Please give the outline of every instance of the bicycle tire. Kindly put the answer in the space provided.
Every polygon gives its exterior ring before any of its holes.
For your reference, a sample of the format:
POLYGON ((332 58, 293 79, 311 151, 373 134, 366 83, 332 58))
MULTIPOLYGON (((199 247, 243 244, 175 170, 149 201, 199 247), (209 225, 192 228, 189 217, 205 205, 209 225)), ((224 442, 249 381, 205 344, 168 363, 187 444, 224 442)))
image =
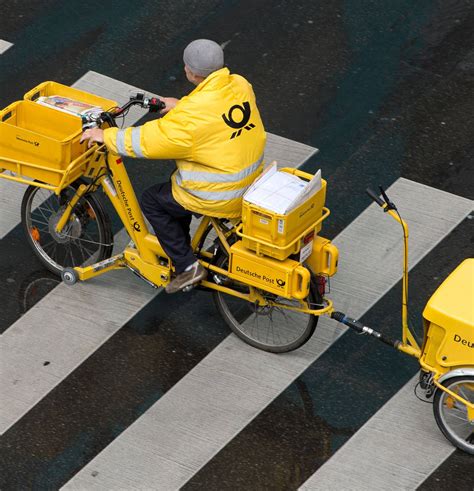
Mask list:
MULTIPOLYGON (((467 409, 448 394, 441 389, 437 389, 434 396, 433 405, 434 416, 437 424, 443 434, 453 445, 469 454, 474 455, 474 428, 467 419, 467 409), (453 421, 456 421, 457 431, 453 427, 453 421), (461 424, 463 418, 466 420, 465 424, 461 424)), ((461 395, 471 402, 474 402, 474 376, 468 375, 464 375, 451 378, 443 382, 444 386, 455 392, 463 385, 467 385, 468 389, 461 395)))
MULTIPOLYGON (((214 291, 213 296, 218 311, 232 331, 241 339, 253 347, 272 353, 283 353, 292 351, 304 345, 312 336, 317 326, 318 316, 294 312, 286 309, 279 309, 275 307, 263 308, 258 307, 246 301, 219 291, 214 291), (301 322, 301 329, 294 325, 295 321, 301 322), (273 318, 276 312, 280 314, 274 323, 273 318), (264 325, 259 326, 258 318, 261 317, 264 325)), ((322 301, 316 286, 312 281, 307 299, 311 304, 320 305, 322 301)), ((228 279, 228 285, 248 293, 248 286, 228 279)), ((224 255, 216 261, 216 266, 227 269, 228 257, 224 255)), ((290 300, 274 296, 277 301, 289 304, 290 300)), ((266 296, 272 296, 267 291, 259 291, 266 296)))
POLYGON ((88 265, 111 257, 113 248, 113 234, 110 219, 98 194, 87 194, 80 199, 71 212, 71 219, 61 234, 57 234, 54 230, 54 226, 81 182, 77 181, 56 196, 53 192, 32 185, 27 188, 23 196, 21 207, 21 221, 28 243, 39 260, 47 269, 59 276, 64 268, 88 265))

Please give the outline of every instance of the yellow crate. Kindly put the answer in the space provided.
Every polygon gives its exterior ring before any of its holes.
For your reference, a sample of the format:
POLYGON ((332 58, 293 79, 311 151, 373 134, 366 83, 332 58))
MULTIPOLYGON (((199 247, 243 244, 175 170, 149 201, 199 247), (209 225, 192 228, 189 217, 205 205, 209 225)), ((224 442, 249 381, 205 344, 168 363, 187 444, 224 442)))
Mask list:
POLYGON ((49 162, 39 161, 35 163, 30 161, 22 161, 17 158, 11 159, 1 154, 2 150, 0 145, 0 178, 28 185, 32 184, 36 186, 51 190, 58 194, 66 187, 80 177, 85 174, 88 165, 97 148, 93 147, 73 161, 64 169, 58 169, 46 166, 49 162), (12 176, 5 172, 10 171, 14 173, 12 176))
POLYGON ((86 143, 80 144, 82 130, 81 119, 77 117, 26 100, 15 102, 0 112, 0 168, 18 172, 18 162, 23 163, 22 170, 22 176, 57 185, 61 180, 61 173, 55 172, 64 170, 75 160, 87 151, 86 143))
POLYGON ((58 192, 83 174, 95 149, 87 149, 86 143, 80 144, 82 126, 81 117, 32 102, 42 96, 62 96, 109 110, 117 105, 116 101, 104 98, 51 81, 41 83, 24 95, 24 100, 12 104, 0 112, 0 178, 28 184, 34 179, 38 181, 35 185, 58 192), (16 175, 8 175, 5 170, 11 171, 16 175))
POLYGON ((4 151, 17 154, 20 160, 28 160, 43 161, 47 162, 47 167, 60 168, 66 167, 73 160, 86 151, 86 143, 79 144, 82 131, 81 119, 76 116, 62 112, 28 101, 17 101, 0 112, 0 155, 4 155, 4 151))
MULTIPOLYGON (((329 210, 324 208, 326 192, 326 181, 322 179, 322 185, 319 191, 300 206, 285 215, 274 213, 251 203, 243 201, 242 216, 242 226, 236 231, 241 237, 244 246, 261 254, 282 260, 293 254, 300 252, 303 237, 313 231, 320 232, 322 222, 329 214, 329 210)), ((310 180, 313 176, 297 169, 285 168, 279 170, 293 174, 306 180, 310 180)))
POLYGON ((107 111, 116 106, 117 106, 117 102, 112 100, 95 95, 87 92, 52 81, 48 81, 40 84, 25 94, 23 99, 34 101, 42 96, 53 96, 55 95, 65 97, 92 105, 101 107, 105 111, 107 111))

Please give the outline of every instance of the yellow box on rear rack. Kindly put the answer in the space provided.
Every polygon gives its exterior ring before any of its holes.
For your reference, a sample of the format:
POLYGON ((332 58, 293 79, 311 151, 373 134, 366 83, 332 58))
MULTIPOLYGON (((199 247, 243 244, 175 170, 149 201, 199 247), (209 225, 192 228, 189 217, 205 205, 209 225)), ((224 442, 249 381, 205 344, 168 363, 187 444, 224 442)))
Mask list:
MULTIPOLYGON (((242 207, 242 225, 236 232, 242 239, 243 246, 255 251, 260 255, 264 255, 283 260, 292 254, 300 252, 304 236, 313 232, 317 233, 321 230, 322 222, 329 214, 329 210, 324 208, 326 192, 326 181, 322 179, 320 190, 306 201, 286 215, 281 215, 265 209, 244 200, 242 207)), ((292 168, 284 168, 279 171, 291 173, 305 180, 311 180, 314 175, 292 168)))
POLYGON ((278 296, 289 298, 303 299, 307 297, 310 285, 310 272, 298 262, 291 259, 287 259, 283 261, 278 260, 267 257, 258 257, 254 252, 250 251, 243 245, 240 240, 231 246, 230 265, 230 271, 236 277, 241 278, 243 282, 272 293, 278 296))

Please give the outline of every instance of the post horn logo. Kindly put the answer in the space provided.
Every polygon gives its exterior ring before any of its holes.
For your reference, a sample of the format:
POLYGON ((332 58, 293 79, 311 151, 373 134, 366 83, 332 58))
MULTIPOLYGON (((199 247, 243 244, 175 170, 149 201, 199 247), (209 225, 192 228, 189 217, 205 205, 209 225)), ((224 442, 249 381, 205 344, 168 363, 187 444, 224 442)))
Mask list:
POLYGON ((225 123, 230 127, 238 131, 233 132, 230 139, 240 136, 244 127, 248 132, 256 126, 252 123, 248 124, 251 115, 251 111, 249 102, 245 102, 241 105, 237 104, 231 107, 227 114, 222 114, 222 117, 225 123), (239 122, 234 119, 234 111, 240 112, 242 116, 239 122))

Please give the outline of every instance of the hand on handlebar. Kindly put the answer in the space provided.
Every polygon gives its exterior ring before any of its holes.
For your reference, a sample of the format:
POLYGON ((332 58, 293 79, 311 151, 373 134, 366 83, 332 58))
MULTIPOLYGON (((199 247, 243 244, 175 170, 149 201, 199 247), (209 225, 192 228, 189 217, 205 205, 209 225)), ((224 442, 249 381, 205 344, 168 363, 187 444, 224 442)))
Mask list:
POLYGON ((86 140, 88 140, 88 148, 92 148, 91 147, 94 143, 98 143, 100 144, 104 142, 103 131, 102 129, 98 128, 91 128, 93 129, 88 129, 84 131, 81 138, 80 143, 82 143, 86 140))
POLYGON ((164 115, 168 113, 169 111, 175 107, 179 100, 179 99, 174 98, 170 97, 161 97, 160 95, 159 99, 165 104, 164 108, 160 110, 160 114, 164 115))

